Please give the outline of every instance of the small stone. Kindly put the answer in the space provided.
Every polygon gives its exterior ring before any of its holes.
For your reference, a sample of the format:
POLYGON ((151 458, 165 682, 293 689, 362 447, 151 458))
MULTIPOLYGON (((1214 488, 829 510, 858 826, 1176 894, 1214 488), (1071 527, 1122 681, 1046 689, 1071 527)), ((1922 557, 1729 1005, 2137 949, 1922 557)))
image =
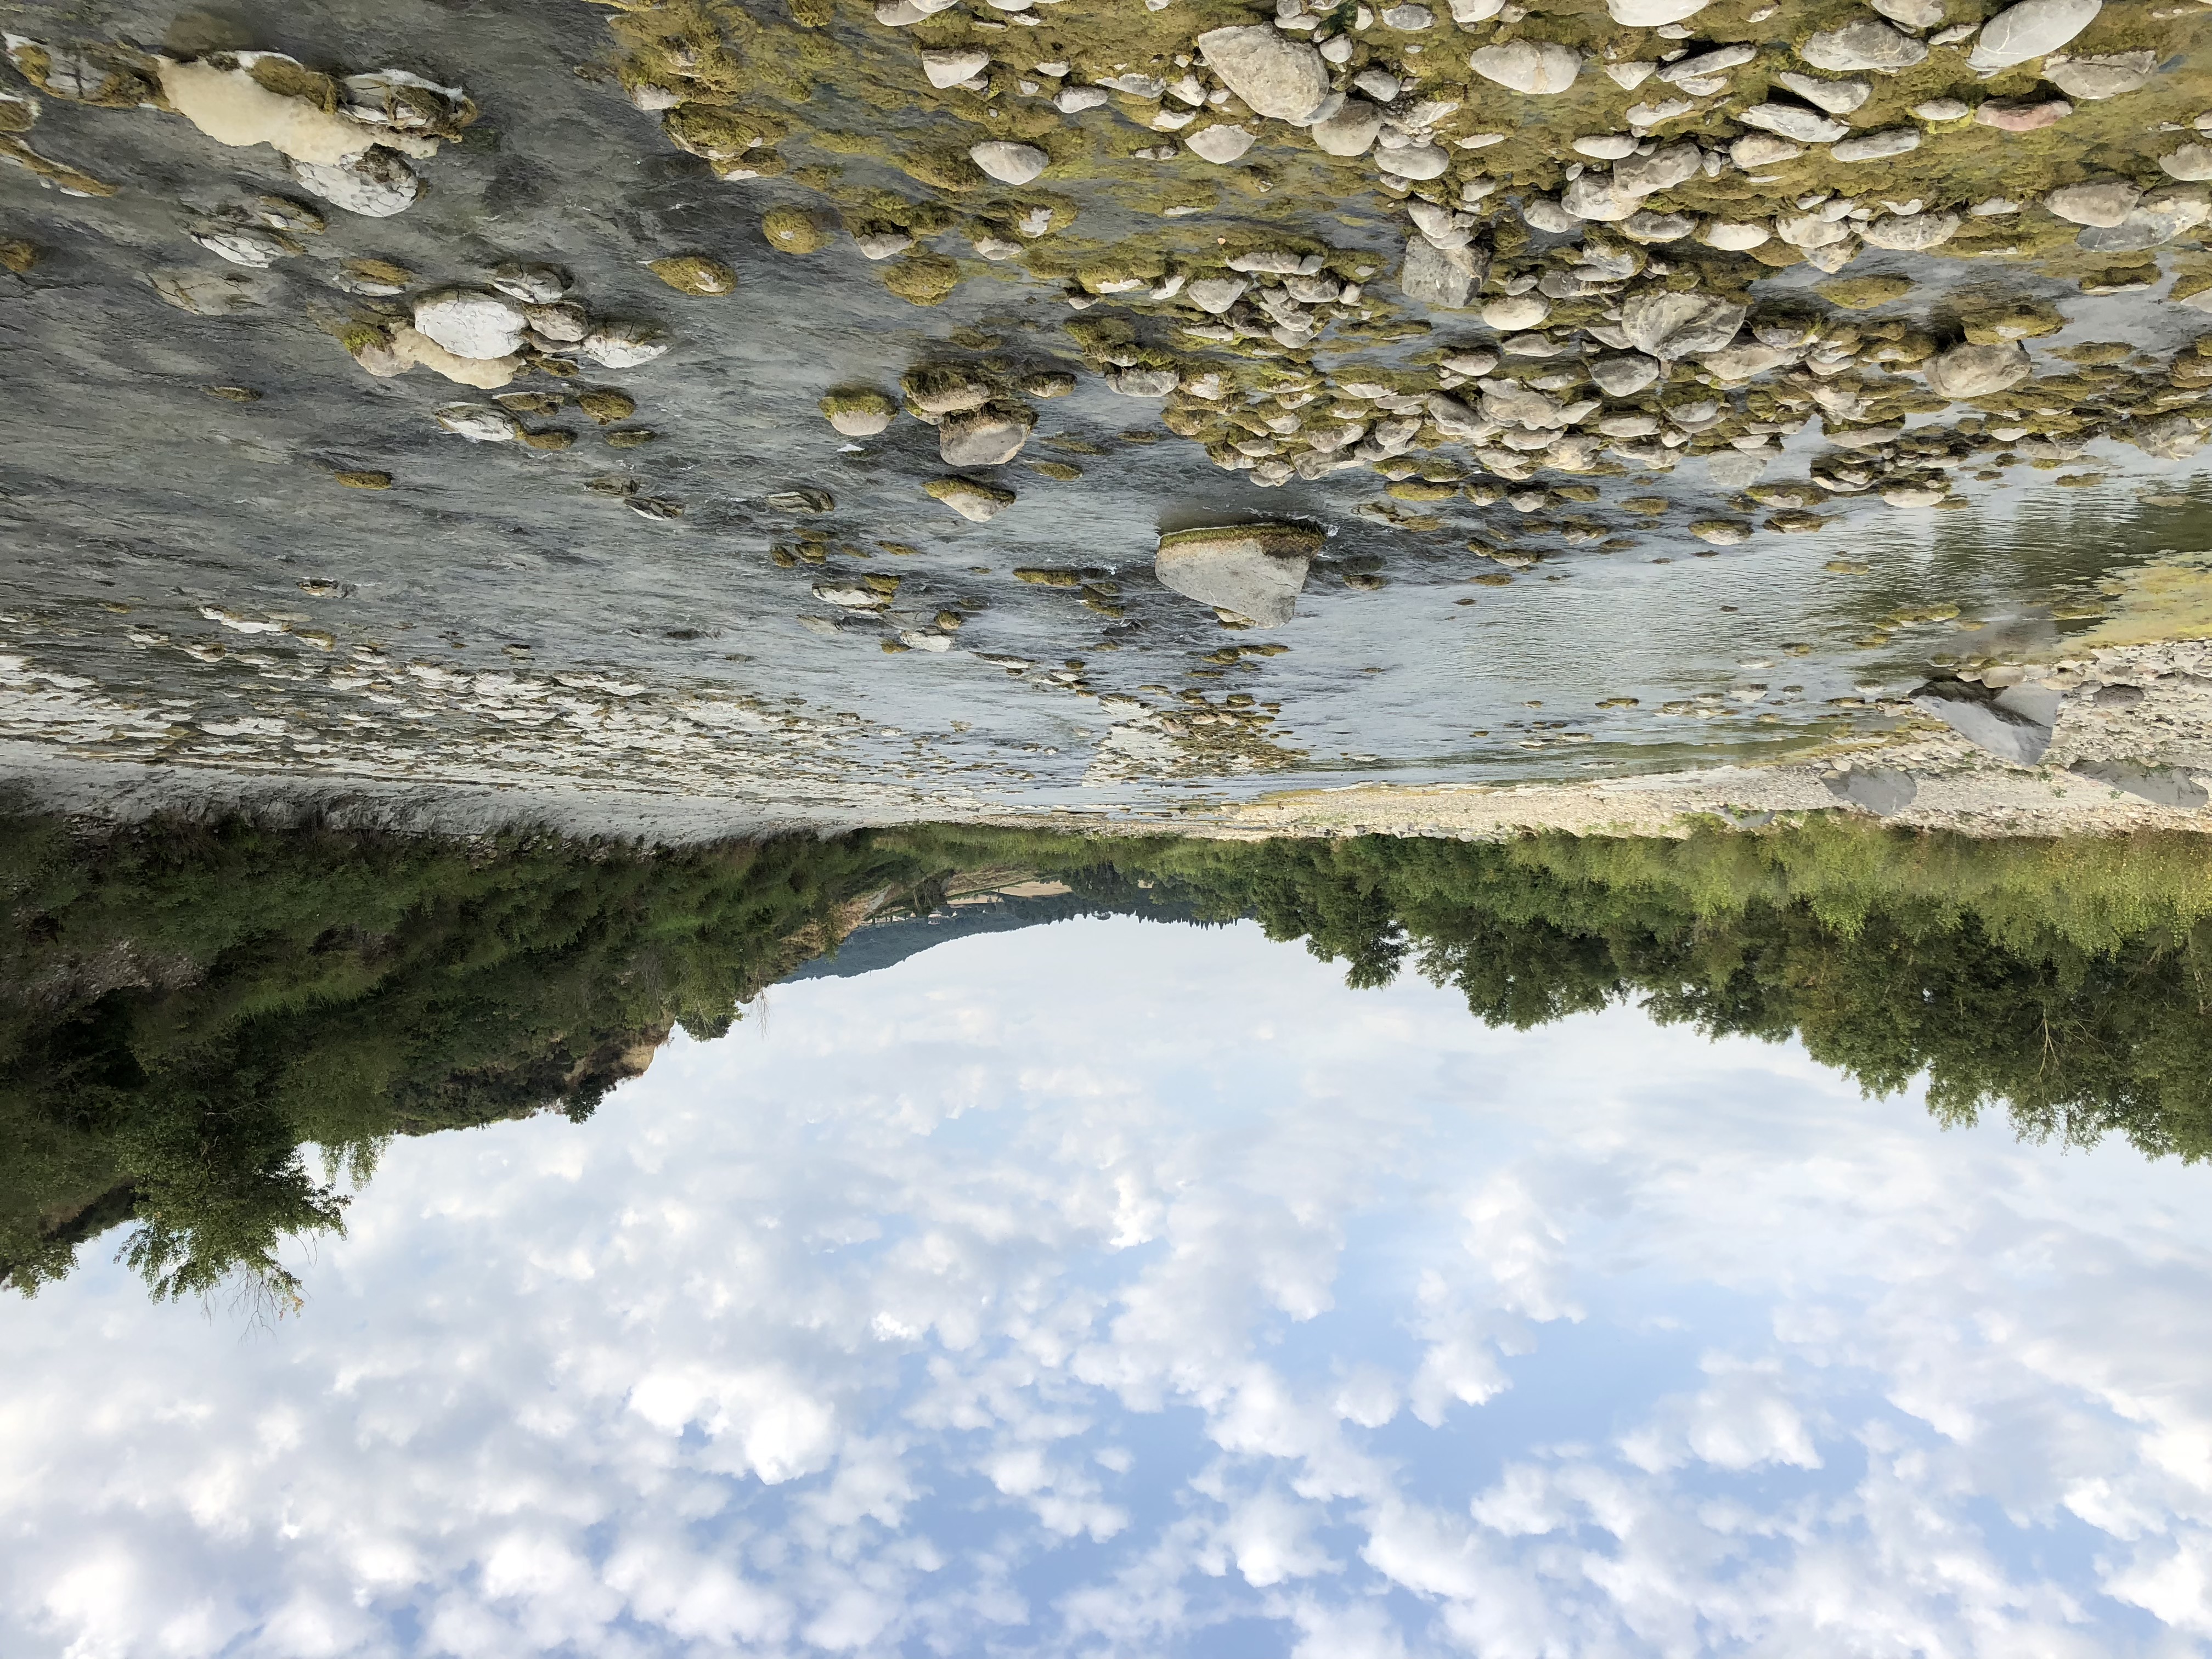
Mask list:
POLYGON ((1663 214, 1644 210, 1631 216, 1619 225, 1622 234, 1640 244, 1661 244, 1678 240, 1692 234, 1698 227, 1698 222, 1691 216, 1680 214, 1663 214))
POLYGON ((1775 82, 1792 91, 1828 114, 1839 116, 1851 113, 1864 104, 1871 94, 1871 84, 1862 81, 1831 81, 1790 71, 1782 71, 1772 76, 1775 82))
POLYGON ((1063 88, 1053 99, 1054 106, 1064 114, 1074 114, 1105 105, 1110 101, 1110 94, 1105 88, 1086 86, 1068 86, 1063 88))
POLYGON ((567 272, 554 265, 507 261, 494 268, 488 281, 494 289, 526 305, 548 305, 562 300, 571 289, 572 283, 567 272))
POLYGON ((2106 253, 2147 252, 2204 222, 2210 210, 2201 195, 2168 190, 2151 194, 2117 227, 2084 228, 2075 241, 2086 252, 2106 253))
POLYGON ((871 261, 879 261, 896 257, 914 246, 915 238, 902 228, 892 227, 865 226, 855 230, 854 239, 857 248, 871 261))
POLYGON ((638 366, 657 359, 667 351, 670 343, 659 329, 649 324, 625 321, 606 321, 598 325, 579 343, 579 354, 605 368, 617 369, 638 366))
POLYGON ((1018 186, 1031 183, 1043 173, 1050 159, 1047 152, 1033 145, 1002 140, 991 140, 971 146, 967 154, 985 173, 999 182, 1018 186))
POLYGON ((2119 226, 2141 202, 2145 192, 2130 182, 2118 179, 2067 185, 2050 192, 2044 199, 2044 206, 2055 216, 2081 227, 2119 226))
POLYGON ((1629 296, 1623 303, 1620 331, 1632 346, 1652 357, 1668 360, 1719 350, 1732 343, 1747 314, 1744 306, 1698 293, 1646 289, 1629 296))
MULTIPOLYGON (((738 281, 736 272, 726 264, 702 255, 687 255, 665 258, 650 262, 647 268, 667 285, 679 292, 696 296, 718 296, 734 292, 738 281)), ((582 338, 580 331, 574 338, 582 338)))
POLYGON ((1969 58, 1969 67, 1978 73, 1988 73, 2045 56, 2068 43, 2095 20, 2102 9, 2102 0, 2021 0, 1986 21, 1969 58))
POLYGON ((1641 196, 1660 193, 1691 180, 1702 171, 1702 153, 1695 143, 1685 141, 1662 145, 1647 155, 1632 155, 1620 161, 1613 169, 1612 177, 1618 189, 1641 196))
POLYGON ((380 218, 396 216, 412 205, 422 191, 422 180, 398 153, 381 146, 374 146, 356 155, 326 162, 288 160, 289 171, 304 189, 340 210, 364 217, 380 218))
POLYGON ((2045 66, 2044 77, 2070 98, 2093 101, 2123 95, 2142 88, 2157 70, 2158 53, 2144 50, 2063 59, 2054 57, 2045 66))
POLYGON ((1468 65, 1475 73, 1512 91, 1534 95, 1550 95, 1567 91, 1577 79, 1583 60, 1580 53, 1570 47, 1549 42, 1520 40, 1484 46, 1469 54, 1468 65))
POLYGON ((1152 368, 1132 367, 1115 368, 1106 376, 1109 389, 1123 396, 1150 398, 1164 398, 1176 390, 1180 377, 1173 368, 1152 368))
POLYGON ((1153 568, 1161 583, 1174 592, 1262 627, 1279 626, 1291 621, 1312 558, 1322 548, 1324 538, 1319 532, 1292 524, 1259 524, 1185 531, 1161 537, 1153 568))
POLYGON ((2028 132, 2050 126, 2072 114, 2072 106, 2063 99, 2036 102, 1991 100, 1977 106, 1973 118, 1976 123, 2008 132, 2028 132))
POLYGON ((1479 252, 1466 246, 1443 249, 1422 238, 1409 239, 1400 275, 1400 289, 1408 301, 1434 308, 1459 309, 1467 307, 1487 266, 1479 252))
POLYGON ((1698 238, 1707 245, 1723 251, 1747 252, 1765 245, 1772 239, 1772 231, 1768 225, 1758 222, 1744 222, 1711 220, 1699 228, 1698 238))
POLYGON ((994 402, 975 411, 945 416, 939 426, 940 457, 947 465, 963 467, 997 465, 1011 461, 1020 453, 1035 425, 1035 414, 1023 405, 994 402))
POLYGON ((1182 295, 1203 312, 1216 315, 1227 313, 1249 289, 1250 283, 1238 277, 1206 277, 1189 283, 1182 295))
POLYGON ((2016 343, 1986 345, 1960 344, 1929 360, 1923 368, 1929 388, 1942 396, 1956 400, 1995 394, 2009 389, 2031 376, 2033 366, 2025 349, 2016 343))
POLYGON ((1638 141, 1630 134, 1607 134, 1582 137, 1572 140, 1571 147, 1579 154, 1595 160, 1614 161, 1634 154, 1638 141))
POLYGON ((835 390, 823 398, 819 409, 836 431, 845 436, 857 438, 877 435, 887 428, 896 415, 896 404, 888 397, 870 388, 835 390))
POLYGON ((795 205, 782 205, 763 213, 760 225, 768 246, 780 252, 801 256, 815 253, 828 244, 831 232, 816 215, 795 205))
POLYGON ((1740 520, 1707 519, 1692 522, 1687 527, 1689 533, 1700 541, 1720 546, 1739 545, 1748 540, 1753 532, 1752 525, 1740 520))
POLYGON ((1587 172, 1567 184, 1559 200, 1559 210, 1576 219, 1593 222, 1615 222, 1628 217, 1641 209, 1642 195, 1621 188, 1609 173, 1587 172))
POLYGON ((1607 8, 1614 22, 1626 28, 1655 28, 1683 22, 1703 9, 1709 0, 1607 0, 1607 8))
POLYGON ((464 404, 445 406, 434 411, 434 417, 445 429, 475 443, 513 441, 522 435, 520 423, 504 410, 464 404))
POLYGON ((1917 128, 1896 127, 1857 136, 1836 143, 1830 150, 1831 158, 1839 162, 1857 163, 1889 158, 1917 149, 1923 139, 1917 128))
POLYGON ((1582 222, 1565 210, 1556 200, 1536 195, 1523 204, 1521 215, 1523 222, 1531 229, 1547 234, 1558 234, 1571 233, 1580 229, 1582 222))
POLYGON ((453 289, 437 291, 416 301, 412 310, 414 328, 444 349, 463 358, 489 359, 510 356, 520 347, 527 321, 521 306, 506 295, 478 290, 453 289))
POLYGON ((251 269, 265 270, 279 259, 295 256, 301 251, 299 246, 282 235, 255 227, 236 226, 192 231, 191 240, 230 263, 251 269))
POLYGON ((1930 212, 1908 216, 1884 215, 1862 224, 1858 234, 1869 246, 1892 251, 1921 252, 1950 240, 1964 222, 1959 214, 1930 212))
POLYGON ((1331 94, 1328 67, 1314 46, 1290 39, 1273 27, 1256 25, 1212 29, 1199 35, 1195 43, 1205 63, 1255 114, 1301 123, 1315 114, 1331 94))
POLYGON ((1655 359, 1639 355, 1601 357, 1591 361, 1588 371, 1592 382, 1608 396, 1624 398, 1633 396, 1654 384, 1660 376, 1661 366, 1655 359))
POLYGON ((1942 22, 1946 12, 1942 0, 1869 0, 1871 9, 1902 27, 1917 31, 1935 27, 1942 22))
POLYGON ((1432 144, 1424 144, 1399 149, 1380 149, 1376 153, 1376 162, 1379 170, 1389 175, 1419 181, 1440 177, 1448 168, 1450 161, 1448 152, 1432 144))
POLYGON ((1016 502, 1018 498, 1012 491, 961 477, 933 480, 923 486, 924 493, 939 501, 972 522, 987 522, 1016 502))
POLYGON ((585 307, 574 302, 563 301, 550 303, 525 305, 524 312, 531 334, 564 346, 580 343, 589 331, 589 318, 585 307))
POLYGON ((2194 143, 2184 145, 2171 154, 2159 158, 2158 166, 2172 179, 2186 182, 2212 180, 2212 146, 2194 143))
POLYGON ((1187 137, 1183 141, 1187 149, 1202 160, 1216 165, 1227 165, 1242 158, 1256 141, 1255 135, 1241 125, 1218 125, 1207 127, 1187 137))
POLYGON ((1919 119, 1931 123, 1946 123, 1964 119, 1971 114, 1971 108, 1960 100, 1947 97, 1928 100, 1912 106, 1910 112, 1919 119))
POLYGON ((962 48, 944 50, 924 50, 921 55, 925 75, 932 87, 941 89, 954 88, 989 69, 991 56, 985 51, 962 48))
POLYGON ((1310 131, 1318 148, 1329 155, 1354 156, 1364 154, 1380 133, 1382 119, 1382 111, 1362 100, 1350 100, 1334 114, 1313 125, 1310 131))
POLYGON ((1736 140, 1729 149, 1730 160, 1740 168, 1748 172, 1781 164, 1802 156, 1805 153, 1801 147, 1779 137, 1763 134, 1750 134, 1736 140))
POLYGON ((1830 143, 1848 137, 1851 131, 1848 125, 1800 106, 1762 103, 1744 110, 1738 118, 1743 124, 1760 128, 1797 143, 1830 143))
MULTIPOLYGON (((1928 46, 1877 19, 1863 18, 1808 37, 1796 48, 1800 58, 1814 67, 1835 72, 1868 70, 1890 74, 1915 66, 1927 58, 1928 46)), ((2045 0, 2027 0, 2027 3, 2042 3, 2045 0)))
POLYGON ((1430 29, 1434 24, 1434 14, 1425 7, 1411 3, 1402 3, 1388 8, 1380 13, 1379 21, 1387 27, 1397 32, 1415 33, 1430 29))

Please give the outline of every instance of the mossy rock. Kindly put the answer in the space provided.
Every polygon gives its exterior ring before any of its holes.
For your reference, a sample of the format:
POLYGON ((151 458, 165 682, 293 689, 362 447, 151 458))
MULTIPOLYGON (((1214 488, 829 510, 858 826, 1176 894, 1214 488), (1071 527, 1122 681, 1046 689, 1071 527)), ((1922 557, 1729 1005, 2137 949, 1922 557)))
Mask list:
POLYGON ((897 163, 904 172, 922 184, 946 191, 963 191, 981 187, 988 179, 963 149, 927 149, 903 158, 897 163))
POLYGON ((2034 302, 2021 302, 1963 319, 1963 329, 1967 343, 1978 345, 1996 345, 2052 334, 2066 326, 2066 318, 2052 306, 2034 302))
POLYGON ((787 7, 793 22, 802 28, 817 29, 826 27, 834 21, 836 13, 833 0, 787 0, 787 7))
POLYGON ((362 489, 380 490, 391 488, 393 482, 392 475, 385 471, 347 470, 333 473, 334 481, 345 487, 362 489))
POLYGON ((1042 477, 1056 481, 1071 482, 1080 479, 1083 476, 1081 469, 1070 464, 1045 460, 1036 460, 1027 463, 1030 470, 1042 477))
POLYGON ((793 205, 775 207, 763 214, 761 223, 764 237, 771 249, 793 255, 807 255, 820 251, 830 240, 830 230, 818 216, 793 205))
POLYGON ((1893 276, 1866 276, 1838 279, 1816 284, 1814 291, 1832 303, 1850 310, 1871 309, 1902 300, 1913 290, 1914 284, 1907 278, 1893 276))
POLYGON ((206 395, 227 401, 250 403, 260 401, 264 394, 257 390, 240 386, 224 385, 203 387, 206 395))
POLYGON ((611 431, 605 434, 605 441, 610 447, 618 449, 638 448, 657 441, 659 434, 653 428, 634 428, 611 431))
POLYGON ((1458 487, 1455 483, 1435 482, 1415 478, 1410 478, 1389 484, 1386 493, 1395 499, 1419 501, 1431 501, 1452 499, 1458 494, 1458 487))
POLYGON ((827 417, 834 418, 840 415, 879 416, 887 420, 896 414, 898 406, 890 397, 872 388, 836 388, 824 395, 819 404, 820 411, 827 417))
POLYGON ((1018 568, 1012 573, 1017 580, 1026 584, 1065 588, 1074 588, 1082 585, 1080 574, 1075 570, 1040 568, 1018 568))
POLYGON ((770 143, 780 135, 779 124, 773 125, 750 112, 700 104, 686 103, 669 111, 663 118, 663 131, 678 148, 712 162, 732 162, 751 149, 770 143))
POLYGON ((650 262, 647 268, 668 286, 687 295, 702 297, 719 296, 732 293, 738 285, 737 272, 720 262, 701 254, 668 257, 650 262))
POLYGON ((637 406, 634 398, 622 391, 612 389, 598 389, 583 393, 576 398, 577 407, 603 427, 628 418, 635 413, 637 406))
POLYGON ((520 436, 520 443, 532 449, 546 452, 559 452, 572 447, 575 441, 575 434, 558 428, 536 432, 525 431, 520 436))
POLYGON ((2102 366, 2122 362, 2133 353, 2135 347, 2124 343, 2112 342, 2093 342, 2058 349, 2051 354, 2063 360, 2084 366, 2102 366))
POLYGON ((917 306, 933 306, 941 302, 957 289, 961 279, 958 264, 948 258, 931 253, 903 257, 884 270, 884 286, 893 294, 917 306))

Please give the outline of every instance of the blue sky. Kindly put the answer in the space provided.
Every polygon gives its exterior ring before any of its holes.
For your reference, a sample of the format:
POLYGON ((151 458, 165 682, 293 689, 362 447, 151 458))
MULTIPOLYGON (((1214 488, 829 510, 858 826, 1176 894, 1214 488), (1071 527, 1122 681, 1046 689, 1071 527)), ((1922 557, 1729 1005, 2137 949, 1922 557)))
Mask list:
POLYGON ((1370 993, 1250 927, 1199 931, 1115 919, 958 940, 878 975, 781 987, 724 1041, 674 1043, 582 1127, 553 1118, 394 1144, 338 1240, 305 1263, 306 1310, 270 1329, 218 1309, 157 1307, 96 1249, 76 1279, 0 1311, 0 1651, 72 1656, 1006 1654, 1306 1659, 2179 1656, 2212 1646, 2212 1383, 2205 1375, 2212 1247, 2203 1171, 2018 1145, 2001 1126, 1941 1133, 1912 1099, 1869 1103, 1793 1048, 1706 1041, 1620 1010, 1524 1034, 1485 1030, 1451 995, 1415 981, 1370 993))

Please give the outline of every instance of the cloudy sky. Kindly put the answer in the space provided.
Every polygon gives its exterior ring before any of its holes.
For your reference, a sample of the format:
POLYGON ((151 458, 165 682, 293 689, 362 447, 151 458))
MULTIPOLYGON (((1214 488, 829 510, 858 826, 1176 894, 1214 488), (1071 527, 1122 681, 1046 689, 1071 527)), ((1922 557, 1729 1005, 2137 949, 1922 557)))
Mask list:
POLYGON ((220 1308, 155 1307, 98 1245, 76 1279, 0 1314, 0 1652, 18 1656, 1014 1655, 1289 1659, 2079 1659, 2212 1654, 2212 1173, 2016 1145, 2001 1127, 1939 1133, 1913 1099, 1868 1103, 1791 1048, 1705 1041, 1620 1010, 1523 1035, 1482 1030, 1451 996, 1416 981, 1370 993, 1249 927, 1200 932, 1117 919, 965 939, 870 976, 788 986, 719 1043, 676 1042, 581 1128, 555 1118, 398 1144, 351 1211, 351 1234, 305 1261, 306 1310, 271 1328, 220 1308))

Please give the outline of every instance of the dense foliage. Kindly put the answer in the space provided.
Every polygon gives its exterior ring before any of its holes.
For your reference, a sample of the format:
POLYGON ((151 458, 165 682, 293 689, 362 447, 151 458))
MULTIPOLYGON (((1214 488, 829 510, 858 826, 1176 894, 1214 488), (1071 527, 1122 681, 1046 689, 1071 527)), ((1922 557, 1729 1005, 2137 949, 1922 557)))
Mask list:
POLYGON ((125 1255, 159 1295, 203 1294, 227 1282, 282 1301, 297 1291, 277 1253, 286 1239, 343 1227, 343 1178, 364 1179, 386 1139, 554 1109, 580 1117, 676 1027, 719 1036, 760 989, 827 948, 865 914, 927 908, 966 872, 1051 872, 1096 908, 1258 920, 1270 934, 1346 963, 1353 986, 1382 985, 1408 966, 1464 994, 1477 1018, 1522 1029, 1626 998, 1712 1032, 1801 1038, 1816 1058, 1886 1093, 1926 1074, 1931 1108, 1951 1121, 2001 1103, 2023 1133, 2086 1143, 2117 1133, 2151 1155, 2212 1156, 2212 1048, 2204 975, 2212 945, 2212 847, 2185 836, 2057 842, 1972 841, 1826 817, 1751 835, 1717 828, 1675 840, 1535 837, 1504 844, 1382 839, 1248 842, 924 830, 665 851, 529 836, 475 843, 168 822, 90 837, 51 820, 0 821, 8 913, 0 957, 0 1264, 25 1291, 67 1269, 79 1241, 130 1219, 125 1255))

